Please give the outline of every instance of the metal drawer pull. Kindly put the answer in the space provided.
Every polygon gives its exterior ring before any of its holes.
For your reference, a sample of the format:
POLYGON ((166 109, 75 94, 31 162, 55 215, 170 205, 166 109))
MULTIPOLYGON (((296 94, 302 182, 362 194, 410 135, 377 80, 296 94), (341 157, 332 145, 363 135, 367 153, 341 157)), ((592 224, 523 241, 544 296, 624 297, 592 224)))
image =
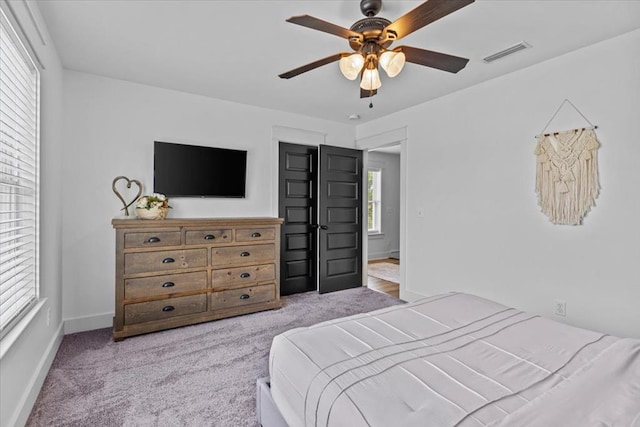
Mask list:
POLYGON ((241 274, 240 277, 243 278, 248 278, 250 277, 250 273, 245 272, 241 274))
POLYGON ((169 257, 164 259, 163 258, 162 263, 166 264, 167 263, 172 263, 176 261, 172 258, 169 257))
POLYGON ((245 257, 250 256, 250 253, 248 252, 243 252, 239 255, 242 257, 245 257))
POLYGON ((209 235, 205 235, 204 238, 206 240, 214 240, 215 238, 215 236, 211 234, 207 234, 209 235))
POLYGON ((175 307, 170 305, 168 306, 166 306, 162 308, 162 311, 165 312, 169 312, 175 310, 175 307))
POLYGON ((251 237, 255 238, 260 237, 261 237, 261 234, 259 232, 256 232, 252 233, 251 237))
POLYGON ((146 241, 146 243, 157 243, 161 241, 161 239, 157 237, 149 237, 146 241))
POLYGON ((166 282, 162 284, 162 287, 165 288, 174 287, 176 283, 168 281, 170 282, 166 282))
POLYGON ((240 299, 245 300, 245 299, 249 299, 250 297, 250 295, 246 294, 242 294, 240 297, 240 299))

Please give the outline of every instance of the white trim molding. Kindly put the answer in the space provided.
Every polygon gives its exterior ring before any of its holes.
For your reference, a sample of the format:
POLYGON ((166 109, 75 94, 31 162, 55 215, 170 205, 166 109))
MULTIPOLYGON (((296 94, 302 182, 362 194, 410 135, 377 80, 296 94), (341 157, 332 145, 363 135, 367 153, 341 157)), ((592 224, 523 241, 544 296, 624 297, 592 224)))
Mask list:
POLYGON ((369 136, 362 138, 358 138, 356 141, 356 148, 364 150, 394 145, 407 140, 407 127, 405 126, 400 128, 369 136))
POLYGON ((94 315, 78 317, 64 320, 64 331, 65 335, 73 333, 81 332, 105 328, 112 327, 113 325, 113 320, 114 312, 106 313, 94 315))
MULTIPOLYGON (((6 0, 0 0, 0 6, 5 3, 7 12, 7 16, 12 25, 19 30, 18 32, 22 42, 23 42, 35 61, 40 71, 46 70, 46 68, 31 41, 26 35, 27 33, 20 20, 17 13, 14 5, 10 2, 6 0)), ((28 6, 27 11, 30 16, 31 10, 27 2, 23 0, 24 5, 28 6)), ((37 27, 35 31, 40 31, 37 27)))
POLYGON ((35 306, 31 307, 28 312, 0 341, 0 361, 11 347, 19 338, 40 311, 48 299, 44 298, 37 302, 35 306))
POLYGON ((18 404, 14 412, 9 420, 8 426, 24 426, 26 423, 53 362, 63 338, 63 323, 60 323, 41 358, 35 371, 31 377, 23 395, 20 399, 18 404))
POLYGON ((327 135, 326 133, 282 126, 274 125, 272 128, 272 140, 276 140, 284 142, 319 146, 317 145, 325 144, 327 135))
MULTIPOLYGON (((408 157, 408 127, 404 126, 399 128, 373 135, 356 139, 356 149, 367 150, 395 145, 400 145, 400 239, 399 248, 396 252, 400 261, 400 278, 399 293, 401 299, 408 301, 407 297, 415 299, 415 295, 407 290, 406 277, 406 263, 403 259, 406 252, 407 195, 408 157)), ((363 284, 366 284, 367 276, 367 265, 369 257, 368 248, 368 238, 363 243, 363 284)), ((363 209, 363 231, 366 232, 367 226, 366 213, 363 209)), ((368 162, 368 153, 365 152, 365 162, 368 162)), ((361 184, 366 187, 366 180, 361 184)))

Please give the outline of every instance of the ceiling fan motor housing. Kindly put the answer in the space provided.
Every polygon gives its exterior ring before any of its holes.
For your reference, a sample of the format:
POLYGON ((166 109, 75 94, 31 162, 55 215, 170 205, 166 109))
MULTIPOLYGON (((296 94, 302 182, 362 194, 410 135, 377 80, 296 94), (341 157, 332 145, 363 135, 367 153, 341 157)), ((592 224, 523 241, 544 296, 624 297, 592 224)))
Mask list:
MULTIPOLYGON (((349 28, 353 31, 362 34, 365 42, 374 40, 376 41, 380 40, 380 37, 386 27, 392 23, 389 20, 381 17, 367 17, 356 22, 349 28)), ((349 42, 352 49, 358 50, 362 43, 360 40, 350 40, 349 42)), ((392 40, 387 40, 383 43, 379 45, 385 48, 391 44, 392 40)))

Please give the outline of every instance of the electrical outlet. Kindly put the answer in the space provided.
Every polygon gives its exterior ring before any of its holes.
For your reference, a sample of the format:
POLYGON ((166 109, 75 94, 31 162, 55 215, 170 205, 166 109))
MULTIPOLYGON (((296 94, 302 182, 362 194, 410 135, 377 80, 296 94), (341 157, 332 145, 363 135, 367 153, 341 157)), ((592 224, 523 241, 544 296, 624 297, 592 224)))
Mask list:
POLYGON ((554 314, 557 316, 566 317, 566 302, 564 301, 556 300, 555 303, 555 309, 554 314))

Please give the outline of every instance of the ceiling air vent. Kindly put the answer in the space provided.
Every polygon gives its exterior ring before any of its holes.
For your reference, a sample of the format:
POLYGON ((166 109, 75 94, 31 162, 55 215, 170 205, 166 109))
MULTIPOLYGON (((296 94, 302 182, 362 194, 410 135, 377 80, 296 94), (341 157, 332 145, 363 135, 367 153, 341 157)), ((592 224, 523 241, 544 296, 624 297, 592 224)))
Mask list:
POLYGON ((532 46, 523 41, 507 48, 503 50, 488 56, 482 59, 487 63, 490 63, 497 60, 517 52, 531 47, 532 46))

